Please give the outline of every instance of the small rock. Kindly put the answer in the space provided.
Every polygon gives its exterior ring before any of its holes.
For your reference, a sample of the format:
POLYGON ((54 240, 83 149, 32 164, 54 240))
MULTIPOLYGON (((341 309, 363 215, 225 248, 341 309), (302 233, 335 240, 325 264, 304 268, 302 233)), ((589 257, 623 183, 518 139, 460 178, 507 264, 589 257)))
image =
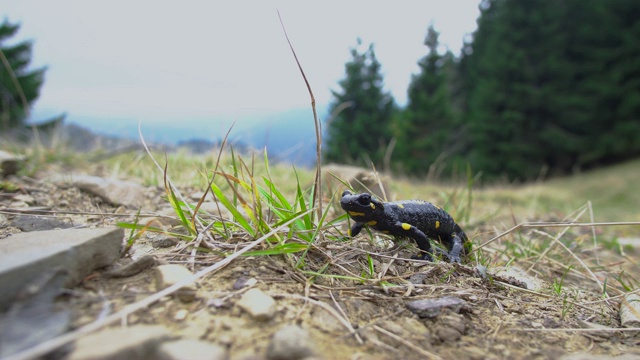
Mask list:
POLYGON ((441 317, 441 321, 444 327, 449 327, 454 329, 461 334, 464 334, 466 331, 466 325, 464 319, 462 315, 455 314, 445 315, 445 316, 441 317))
POLYGON ((153 256, 149 255, 144 255, 136 260, 132 261, 127 264, 114 269, 110 270, 103 275, 109 277, 117 278, 122 277, 129 277, 137 274, 147 269, 152 267, 156 264, 156 260, 153 256))
POLYGON ((441 327, 437 329, 436 330, 436 334, 441 341, 444 342, 451 342, 459 340, 462 335, 459 331, 454 328, 450 327, 441 327))
POLYGON ((31 204, 35 202, 35 200, 33 196, 26 194, 18 194, 13 197, 13 201, 17 201, 26 203, 31 204))
POLYGON ((254 278, 252 278, 241 276, 234 282, 233 286, 233 290, 239 290, 245 287, 249 287, 254 285, 257 284, 257 280, 254 278))
POLYGON ((637 314, 640 314, 640 296, 636 292, 631 294, 626 294, 623 298, 620 308, 620 312, 621 324, 624 327, 640 327, 640 316, 637 314))
POLYGON ((274 316, 276 309, 276 303, 274 299, 259 289, 253 288, 244 293, 237 303, 237 305, 249 314, 253 319, 260 321, 265 321, 270 319, 274 316))
POLYGON ((434 318, 441 314, 443 309, 448 309, 458 314, 462 309, 468 307, 465 301, 457 297, 448 296, 437 299, 429 299, 413 301, 405 305, 409 310, 424 318, 434 318))
POLYGON ((533 321, 531 323, 531 327, 534 328, 539 328, 537 329, 543 328, 543 324, 541 322, 533 321))
POLYGON ((207 342, 190 339, 184 339, 165 343, 164 343, 159 347, 157 359, 162 360, 198 359, 217 360, 225 360, 229 358, 227 351, 223 347, 213 344, 207 342))
POLYGON ((422 273, 417 273, 410 276, 409 280, 412 284, 419 285, 423 284, 426 277, 426 275, 422 273))
POLYGON ((155 248, 166 248, 173 247, 179 243, 179 241, 177 238, 169 236, 162 234, 157 234, 151 238, 151 245, 155 248))
POLYGON ((543 327, 549 329, 560 328, 561 326, 561 324, 550 317, 544 316, 543 321, 543 327))
POLYGON ((71 176, 60 176, 53 179, 54 182, 63 183, 68 183, 82 190, 100 197, 107 202, 114 205, 122 205, 133 208, 139 208, 143 206, 146 192, 146 188, 137 183, 130 181, 126 181, 114 179, 108 179, 87 175, 75 175, 71 176))
POLYGON ((525 284, 527 289, 535 291, 538 291, 542 289, 544 284, 542 281, 534 277, 527 273, 522 269, 516 266, 511 266, 504 268, 495 268, 495 276, 501 276, 507 278, 512 278, 520 282, 525 284))
POLYGON ((24 165, 25 156, 19 155, 15 155, 5 151, 0 150, 0 177, 5 177, 16 174, 24 165))
POLYGON ((178 310, 174 316, 174 320, 179 321, 184 321, 187 317, 189 313, 188 310, 184 309, 180 309, 182 310, 178 310))
POLYGON ((13 201, 9 204, 9 208, 18 209, 25 209, 30 207, 29 204, 23 201, 13 201))
POLYGON ((321 309, 315 309, 312 313, 314 324, 314 326, 318 328, 327 333, 332 333, 344 330, 344 326, 337 318, 326 311, 321 309))
POLYGON ((161 342, 171 338, 171 334, 169 330, 161 326, 153 326, 139 325, 126 328, 109 328, 96 333, 90 334, 79 339, 76 343, 76 348, 70 355, 69 360, 136 359, 147 359, 154 358, 158 347, 161 342))
POLYGON ((488 278, 488 268, 485 266, 480 264, 475 267, 475 271, 477 275, 483 279, 487 280, 488 278))
POLYGON ((68 276, 65 286, 74 286, 96 269, 109 265, 119 258, 124 232, 122 228, 101 228, 99 229, 73 229, 40 231, 16 234, 0 240, 0 306, 0 311, 4 309, 13 299, 18 290, 25 284, 36 278, 41 274, 56 268, 66 271, 68 276))
POLYGON ((209 299, 208 299, 206 304, 208 308, 209 307, 221 308, 226 306, 227 304, 226 299, 224 298, 211 298, 209 299))
MULTIPOLYGON (((184 280, 185 279, 193 276, 193 274, 186 268, 182 266, 174 264, 170 264, 166 265, 161 265, 156 268, 156 289, 159 291, 184 280)), ((197 291, 195 282, 191 282, 182 287, 179 291, 175 292, 176 295, 181 301, 188 302, 195 300, 196 289, 197 291)))
POLYGON ((280 329, 274 334, 268 347, 266 357, 271 360, 294 360, 307 358, 313 356, 313 350, 314 346, 307 331, 295 325, 289 325, 280 329))
POLYGON ((418 335, 429 335, 429 329, 425 325, 423 321, 418 320, 413 317, 403 317, 398 321, 401 325, 408 333, 418 335))
POLYGON ((73 224, 70 222, 64 222, 51 217, 32 216, 26 215, 20 215, 15 218, 11 223, 11 225, 16 227, 25 232, 35 231, 52 230, 57 228, 61 229, 65 229, 73 227, 73 224))

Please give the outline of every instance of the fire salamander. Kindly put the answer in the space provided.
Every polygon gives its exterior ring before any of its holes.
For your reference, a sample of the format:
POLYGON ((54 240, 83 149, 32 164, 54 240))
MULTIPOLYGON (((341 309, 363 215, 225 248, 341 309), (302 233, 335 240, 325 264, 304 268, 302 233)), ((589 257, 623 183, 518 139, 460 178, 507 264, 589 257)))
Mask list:
POLYGON ((365 225, 378 231, 398 237, 411 237, 417 244, 422 253, 412 258, 433 261, 429 239, 438 240, 449 249, 447 256, 451 262, 460 262, 460 255, 466 254, 465 245, 468 245, 468 238, 460 227, 449 214, 432 203, 415 200, 382 203, 367 193, 354 194, 345 189, 340 202, 341 206, 355 222, 348 234, 352 236, 357 236, 365 225))

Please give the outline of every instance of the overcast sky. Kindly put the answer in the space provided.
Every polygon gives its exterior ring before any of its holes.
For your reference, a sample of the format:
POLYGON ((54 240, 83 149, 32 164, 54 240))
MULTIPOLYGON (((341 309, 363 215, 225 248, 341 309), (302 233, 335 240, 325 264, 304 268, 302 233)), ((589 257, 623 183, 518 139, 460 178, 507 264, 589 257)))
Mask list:
POLYGON ((36 106, 36 113, 67 113, 71 119, 108 118, 148 122, 170 122, 203 119, 239 118, 309 106, 309 97, 282 32, 276 11, 278 9, 319 104, 326 105, 331 99, 330 89, 337 89, 337 83, 344 75, 344 63, 350 59, 349 48, 355 45, 357 36, 366 44, 373 42, 377 56, 383 67, 386 89, 391 91, 399 104, 406 103, 406 89, 412 73, 418 70, 416 62, 427 53, 423 41, 430 22, 441 32, 441 42, 458 54, 464 37, 475 30, 479 0, 421 1, 390 2, 386 1, 241 1, 229 2, 203 1, 166 1, 4 0, 0 16, 12 22, 21 22, 21 28, 14 40, 34 40, 34 66, 48 66, 46 81, 36 106))

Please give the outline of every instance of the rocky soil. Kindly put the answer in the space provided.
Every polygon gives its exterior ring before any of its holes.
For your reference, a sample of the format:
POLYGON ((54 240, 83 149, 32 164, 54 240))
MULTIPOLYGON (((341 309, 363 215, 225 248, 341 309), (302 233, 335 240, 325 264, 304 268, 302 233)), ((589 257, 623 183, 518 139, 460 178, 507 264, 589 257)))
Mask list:
MULTIPOLYGON (((65 313, 45 335, 36 334, 42 320, 20 317, 31 337, 41 336, 22 351, 32 350, 39 344, 49 344, 65 333, 94 325, 93 330, 60 343, 55 356, 76 359, 104 358, 323 359, 581 359, 640 358, 640 332, 623 330, 620 317, 621 292, 615 279, 623 268, 638 279, 637 263, 632 260, 639 253, 636 247, 623 253, 602 246, 596 250, 601 265, 594 274, 600 282, 608 284, 606 300, 597 282, 576 263, 567 273, 558 294, 553 289, 553 281, 562 279, 564 270, 553 256, 540 257, 538 252, 526 255, 509 264, 509 273, 492 264, 500 262, 509 247, 528 243, 541 243, 561 233, 562 227, 515 232, 483 249, 484 256, 494 259, 487 269, 471 258, 461 265, 408 260, 414 251, 411 244, 388 248, 371 244, 365 235, 346 242, 323 240, 313 244, 302 267, 294 266, 301 254, 240 257, 194 281, 191 275, 223 260, 222 253, 232 254, 253 240, 241 235, 192 257, 191 248, 180 238, 146 231, 114 265, 90 271, 78 284, 57 294, 45 317, 52 318, 65 313), (179 282, 180 290, 133 311, 126 311, 159 291, 179 282), (109 322, 110 316, 124 310, 127 314, 109 322), (368 280, 361 282, 352 278, 361 276, 368 280)), ((140 223, 175 231, 175 218, 164 198, 164 189, 143 187, 104 179, 93 179, 106 193, 70 180, 63 181, 44 174, 39 180, 13 176, 0 191, 0 241, 11 241, 11 234, 59 228, 90 228, 114 226, 118 222, 134 222, 135 213, 141 208, 140 223), (109 199, 119 185, 139 195, 119 195, 109 199)), ((573 228, 561 234, 577 255, 591 263, 595 254, 588 239, 591 229, 573 228)), ((0 357, 9 357, 1 348, 12 336, 11 313, 21 314, 29 297, 21 296, 3 314, 0 337, 0 357)), ((495 229, 472 229, 478 244, 496 235, 495 229)), ((130 238, 126 230, 122 245, 130 238)))

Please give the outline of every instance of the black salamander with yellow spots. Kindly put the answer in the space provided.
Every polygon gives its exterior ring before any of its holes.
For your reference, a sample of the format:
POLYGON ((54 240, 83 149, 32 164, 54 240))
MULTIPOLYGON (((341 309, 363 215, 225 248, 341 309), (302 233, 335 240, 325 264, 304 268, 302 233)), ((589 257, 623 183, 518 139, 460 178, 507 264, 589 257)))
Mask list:
POLYGON ((345 189, 340 202, 342 207, 356 223, 350 228, 349 236, 357 236, 365 225, 381 232, 395 236, 412 238, 421 250, 421 254, 413 258, 428 260, 432 260, 432 253, 429 239, 438 240, 450 250, 447 256, 451 262, 460 262, 460 255, 465 253, 464 246, 468 239, 465 233, 449 214, 432 203, 416 200, 392 202, 381 202, 374 198, 368 193, 354 194, 345 189))

